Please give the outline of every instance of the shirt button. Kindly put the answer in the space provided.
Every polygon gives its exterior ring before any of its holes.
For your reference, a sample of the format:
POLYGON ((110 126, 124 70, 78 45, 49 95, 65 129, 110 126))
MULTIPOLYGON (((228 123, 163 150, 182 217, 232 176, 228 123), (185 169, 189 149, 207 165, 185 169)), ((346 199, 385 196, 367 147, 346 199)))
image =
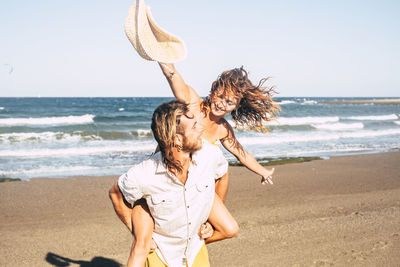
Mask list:
POLYGON ((187 223, 190 225, 191 225, 191 222, 187 223))
POLYGON ((186 207, 189 208, 189 205, 186 207))

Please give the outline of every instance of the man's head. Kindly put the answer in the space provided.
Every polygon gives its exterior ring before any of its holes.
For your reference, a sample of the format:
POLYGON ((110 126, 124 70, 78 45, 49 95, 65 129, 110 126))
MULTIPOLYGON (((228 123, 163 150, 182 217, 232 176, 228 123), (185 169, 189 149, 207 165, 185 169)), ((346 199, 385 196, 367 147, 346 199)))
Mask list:
POLYGON ((153 114, 151 128, 154 136, 158 144, 163 157, 163 161, 168 167, 172 167, 180 171, 181 168, 174 158, 173 155, 173 151, 193 152, 201 149, 201 135, 204 129, 199 124, 196 116, 188 110, 188 105, 179 101, 176 100, 164 103, 157 107, 153 114))

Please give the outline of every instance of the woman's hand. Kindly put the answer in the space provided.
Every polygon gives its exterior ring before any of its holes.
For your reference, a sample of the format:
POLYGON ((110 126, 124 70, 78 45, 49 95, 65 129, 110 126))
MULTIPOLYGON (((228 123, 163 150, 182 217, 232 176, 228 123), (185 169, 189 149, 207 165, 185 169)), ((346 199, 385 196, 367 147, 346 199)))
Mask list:
POLYGON ((275 168, 273 168, 269 170, 266 169, 266 173, 262 176, 261 183, 261 184, 265 185, 267 184, 271 184, 271 185, 273 184, 272 179, 272 175, 274 172, 275 168))
POLYGON ((204 240, 212 236, 214 231, 213 228, 209 222, 207 222, 202 224, 199 230, 199 235, 202 240, 204 240))
POLYGON ((158 247, 153 238, 152 237, 150 248, 150 252, 149 250, 150 253, 154 252, 157 248, 158 247))

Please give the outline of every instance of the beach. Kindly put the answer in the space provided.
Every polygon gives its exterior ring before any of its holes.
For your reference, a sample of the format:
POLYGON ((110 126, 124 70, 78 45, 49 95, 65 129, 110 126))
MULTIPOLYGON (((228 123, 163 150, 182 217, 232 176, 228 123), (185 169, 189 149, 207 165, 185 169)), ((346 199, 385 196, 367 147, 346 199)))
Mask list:
MULTIPOLYGON (((273 186, 261 186, 257 176, 243 167, 230 167, 230 187, 226 204, 240 226, 240 233, 234 238, 208 245, 211 265, 216 267, 231 266, 400 266, 400 152, 384 153, 333 157, 329 159, 276 166, 273 186)), ((0 266, 116 266, 125 265, 130 249, 131 235, 115 214, 108 196, 108 190, 117 176, 98 177, 48 178, 39 178, 26 181, 0 183, 0 266)))

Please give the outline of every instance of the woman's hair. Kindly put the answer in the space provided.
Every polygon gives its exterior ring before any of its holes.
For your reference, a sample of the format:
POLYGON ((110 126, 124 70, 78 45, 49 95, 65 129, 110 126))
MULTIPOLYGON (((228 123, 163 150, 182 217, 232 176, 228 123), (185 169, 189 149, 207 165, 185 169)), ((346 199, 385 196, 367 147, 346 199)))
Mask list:
POLYGON ((183 134, 183 129, 179 125, 181 116, 187 113, 188 109, 188 105, 177 100, 174 100, 169 102, 164 103, 157 107, 153 114, 151 126, 152 131, 155 138, 158 144, 160 152, 162 153, 163 162, 167 168, 175 168, 179 173, 182 169, 180 163, 174 159, 172 153, 172 149, 175 145, 174 139, 176 134, 183 134))
POLYGON ((260 80, 257 86, 253 85, 251 81, 249 80, 247 71, 242 67, 223 72, 212 84, 210 93, 203 103, 202 108, 203 112, 207 112, 210 110, 212 99, 217 95, 231 95, 239 99, 238 108, 232 111, 231 114, 236 126, 244 126, 249 128, 249 129, 262 131, 267 129, 262 125, 263 121, 271 121, 280 112, 280 107, 273 101, 272 96, 275 92, 272 87, 266 87, 262 85, 269 79, 267 77, 260 80))

